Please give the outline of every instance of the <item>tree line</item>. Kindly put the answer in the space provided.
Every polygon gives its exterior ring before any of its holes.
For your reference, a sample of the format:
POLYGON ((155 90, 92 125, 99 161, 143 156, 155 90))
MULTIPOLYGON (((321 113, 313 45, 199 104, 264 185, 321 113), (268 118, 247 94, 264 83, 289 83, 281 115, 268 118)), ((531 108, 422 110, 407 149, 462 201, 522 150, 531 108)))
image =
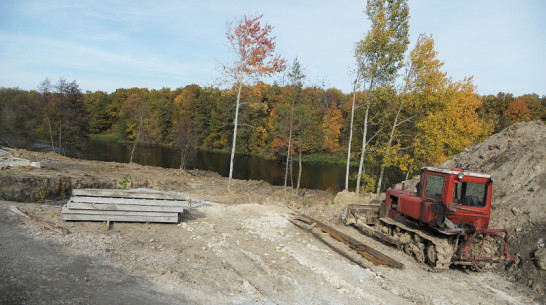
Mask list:
MULTIPOLYGON (((229 151, 231 146, 235 99, 233 90, 189 85, 182 88, 153 90, 142 88, 119 89, 111 93, 100 91, 82 93, 75 81, 71 82, 60 79, 55 86, 48 87, 48 79, 37 90, 29 91, 16 88, 0 88, 0 138, 8 145, 16 147, 30 147, 37 131, 46 135, 53 150, 63 154, 69 150, 76 152, 85 148, 86 139, 93 133, 113 136, 122 141, 135 142, 140 124, 140 142, 170 145, 180 150, 182 159, 193 149, 229 151)), ((415 105, 402 109, 399 122, 411 117, 412 119, 399 125, 392 143, 388 146, 392 125, 400 107, 395 101, 402 96, 385 87, 380 93, 385 99, 374 98, 369 108, 368 147, 365 157, 366 171, 361 178, 368 183, 368 191, 372 190, 380 170, 379 157, 386 161, 389 174, 413 173, 422 165, 441 162, 451 155, 518 121, 546 119, 546 96, 528 94, 517 97, 507 93, 481 96, 465 91, 445 93, 473 102, 468 105, 454 102, 426 107, 415 105), (411 167, 408 157, 415 158, 411 167), (481 129, 474 129, 477 122, 481 129), (469 134, 465 129, 473 129, 469 134)), ((294 139, 291 149, 292 155, 326 154, 335 156, 342 160, 347 148, 353 94, 344 94, 339 90, 318 85, 304 86, 259 83, 242 89, 237 148, 239 153, 265 155, 286 163, 291 116, 293 112, 292 135, 294 139)), ((356 125, 351 145, 353 158, 359 158, 364 128, 356 125)), ((364 122, 366 108, 362 107, 355 110, 355 121, 364 122)), ((357 91, 356 104, 366 101, 366 92, 357 91)), ((467 90, 464 83, 457 86, 467 90)))

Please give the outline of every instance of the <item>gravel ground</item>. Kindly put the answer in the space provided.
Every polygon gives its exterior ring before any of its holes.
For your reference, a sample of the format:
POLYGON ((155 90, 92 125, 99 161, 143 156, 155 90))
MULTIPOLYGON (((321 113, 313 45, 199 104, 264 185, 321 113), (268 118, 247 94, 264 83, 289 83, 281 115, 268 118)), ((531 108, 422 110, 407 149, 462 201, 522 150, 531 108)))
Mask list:
POLYGON ((404 253, 362 235, 351 228, 341 226, 337 228, 404 263, 405 270, 392 269, 384 266, 359 267, 333 251, 310 234, 293 225, 287 215, 291 210, 284 207, 253 204, 229 205, 220 204, 199 208, 185 214, 179 224, 115 223, 110 231, 103 222, 63 222, 60 218, 60 207, 54 206, 8 202, 2 201, 0 205, 0 225, 2 240, 0 248, 1 267, 0 288, 1 302, 9 304, 105 304, 149 303, 166 304, 449 304, 532 304, 533 300, 522 287, 505 280, 498 274, 487 272, 479 273, 456 270, 434 273, 425 270, 404 253), (14 204, 44 219, 62 226, 72 232, 67 235, 44 229, 42 224, 14 213, 10 209, 14 204))

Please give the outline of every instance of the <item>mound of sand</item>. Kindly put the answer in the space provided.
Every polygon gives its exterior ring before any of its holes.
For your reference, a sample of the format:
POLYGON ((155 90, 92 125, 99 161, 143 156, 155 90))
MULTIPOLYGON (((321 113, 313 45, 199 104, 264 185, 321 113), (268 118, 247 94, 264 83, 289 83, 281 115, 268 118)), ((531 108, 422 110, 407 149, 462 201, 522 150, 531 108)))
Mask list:
POLYGON ((468 170, 490 174, 495 180, 493 188, 492 209, 490 228, 507 228, 512 230, 510 241, 510 248, 513 253, 519 254, 520 258, 516 263, 506 266, 507 275, 511 278, 530 286, 537 292, 543 292, 546 280, 546 272, 539 263, 544 261, 544 249, 546 238, 546 172, 546 127, 541 121, 519 122, 494 135, 443 163, 440 167, 449 168, 454 167, 456 163, 460 163, 468 170))

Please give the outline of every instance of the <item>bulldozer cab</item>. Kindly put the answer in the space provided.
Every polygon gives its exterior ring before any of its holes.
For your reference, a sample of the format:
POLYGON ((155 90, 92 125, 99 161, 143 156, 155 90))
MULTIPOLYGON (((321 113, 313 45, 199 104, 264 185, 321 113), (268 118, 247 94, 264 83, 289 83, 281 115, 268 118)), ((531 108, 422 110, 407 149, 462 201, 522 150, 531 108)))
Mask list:
POLYGON ((429 167, 423 167, 420 180, 417 191, 417 196, 425 200, 444 203, 448 211, 447 217, 455 224, 462 223, 474 224, 477 228, 487 229, 489 220, 493 177, 488 175, 465 171, 459 168, 449 169, 445 169, 429 167))

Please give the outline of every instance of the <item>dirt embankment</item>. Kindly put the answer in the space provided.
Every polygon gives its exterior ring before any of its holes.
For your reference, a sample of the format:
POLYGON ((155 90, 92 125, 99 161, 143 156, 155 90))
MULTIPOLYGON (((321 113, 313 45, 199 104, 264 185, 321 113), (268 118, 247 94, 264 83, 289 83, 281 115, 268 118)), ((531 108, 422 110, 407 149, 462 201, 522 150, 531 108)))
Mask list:
POLYGON ((444 163, 443 167, 453 167, 456 163, 460 163, 470 170, 490 174, 495 178, 492 202, 492 208, 490 228, 507 228, 512 230, 510 241, 511 249, 520 256, 520 260, 513 264, 506 266, 505 273, 508 277, 532 288, 537 292, 544 293, 546 282, 546 271, 539 268, 539 259, 544 260, 544 249, 546 238, 546 127, 540 120, 522 123, 517 123, 490 137, 483 142, 470 148, 444 163))
POLYGON ((224 203, 253 203, 264 204, 271 203, 309 205, 323 204, 332 202, 333 195, 317 190, 302 190, 302 196, 293 196, 289 192, 285 193, 282 187, 273 186, 263 181, 248 180, 234 180, 231 191, 227 192, 227 180, 216 173, 199 170, 186 171, 179 169, 167 169, 158 167, 110 162, 92 161, 68 158, 52 153, 42 153, 23 150, 13 152, 14 156, 40 163, 41 168, 26 166, 7 168, 0 171, 0 199, 25 202, 46 202, 67 200, 73 188, 116 188, 129 176, 127 187, 132 188, 150 188, 155 190, 184 192, 190 195, 196 194, 206 200, 224 203))
MULTIPOLYGON (((369 201, 377 197, 369 194, 359 195, 344 192, 334 196, 326 192, 306 189, 299 197, 262 181, 235 181, 231 191, 226 190, 227 179, 210 172, 159 168, 146 166, 70 159, 53 154, 45 154, 21 150, 13 153, 17 157, 40 163, 41 168, 17 167, 0 170, 0 200, 47 203, 43 205, 1 202, 0 211, 4 219, 12 219, 5 228, 12 228, 37 241, 44 242, 68 255, 113 266, 129 277, 142 278, 162 293, 195 303, 216 303, 305 304, 309 303, 470 304, 521 304, 546 301, 544 297, 545 271, 539 268, 536 257, 544 245, 545 231, 544 188, 545 184, 545 127, 540 121, 513 125, 443 164, 447 168, 459 161, 470 170, 492 174, 495 178, 491 227, 515 229, 511 241, 512 250, 520 254, 521 260, 498 271, 522 285, 510 283, 493 272, 479 273, 451 270, 437 274, 426 271, 409 256, 339 223, 339 217, 347 203, 369 201), (133 188, 144 187, 158 190, 184 192, 188 197, 216 202, 213 206, 194 210, 186 214, 179 225, 118 223, 109 232, 102 223, 60 221, 60 203, 67 199, 72 188, 117 188, 126 176, 130 176, 129 186, 133 188), (331 225, 404 263, 407 267, 403 271, 374 266, 364 269, 351 264, 287 221, 286 216, 292 210, 300 211, 331 225), (70 229, 74 233, 64 236, 44 231, 40 225, 10 214, 8 206, 13 204, 21 206, 41 217, 70 229)), ((23 274, 0 279, 0 290, 15 285, 25 291, 27 280, 23 274)), ((2 247, 2 257, 14 259, 13 264, 3 266, 11 270, 20 264, 2 247)), ((38 300, 29 296, 26 303, 38 300)), ((22 295, 11 294, 16 299, 22 295)))

